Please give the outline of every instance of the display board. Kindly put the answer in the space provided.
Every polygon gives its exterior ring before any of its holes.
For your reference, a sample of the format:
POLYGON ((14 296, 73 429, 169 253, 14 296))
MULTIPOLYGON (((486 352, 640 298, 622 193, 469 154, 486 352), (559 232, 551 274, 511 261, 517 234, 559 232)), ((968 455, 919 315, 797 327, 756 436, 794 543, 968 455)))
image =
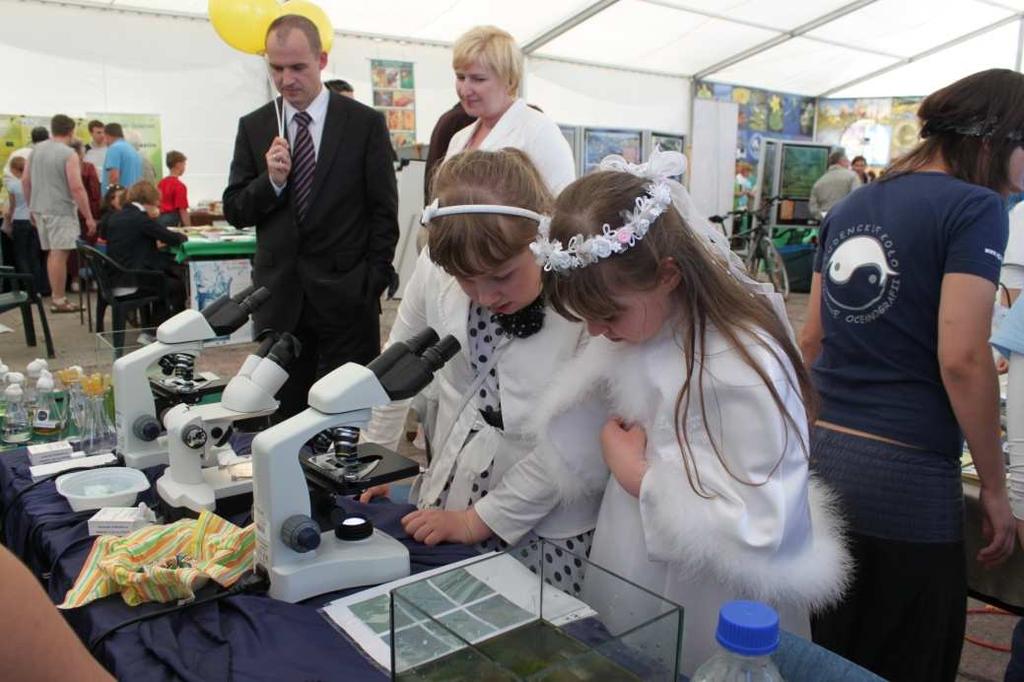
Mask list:
POLYGON ((920 124, 916 114, 922 98, 867 98, 863 99, 821 99, 818 106, 815 141, 843 148, 851 159, 860 156, 864 157, 868 167, 878 172, 894 159, 910 151, 919 140, 920 124))
POLYGON ((569 145, 573 156, 575 171, 577 176, 581 174, 580 169, 581 164, 580 160, 582 129, 577 126, 572 126, 563 124, 559 124, 559 128, 569 145))
POLYGON ((371 60, 371 78, 374 108, 383 113, 386 119, 393 146, 396 150, 416 143, 416 124, 415 105, 416 101, 414 67, 413 62, 379 60, 371 60))
POLYGON ((641 130, 586 128, 583 133, 584 142, 583 146, 582 173, 587 173, 593 170, 605 156, 616 154, 623 156, 626 160, 632 163, 641 163, 643 156, 643 135, 641 130))
POLYGON ((755 193, 755 205, 761 207, 772 198, 776 197, 780 199, 771 209, 768 215, 769 225, 805 226, 814 222, 809 209, 809 199, 813 184, 826 172, 831 146, 824 144, 766 139, 758 170, 759 179, 755 193))

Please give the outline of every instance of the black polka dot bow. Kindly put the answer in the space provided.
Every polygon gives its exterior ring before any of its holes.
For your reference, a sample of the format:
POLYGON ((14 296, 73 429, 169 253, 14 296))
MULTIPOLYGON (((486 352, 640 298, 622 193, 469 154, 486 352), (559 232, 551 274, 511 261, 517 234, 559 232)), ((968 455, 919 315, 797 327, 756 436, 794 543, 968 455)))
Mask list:
POLYGON ((494 313, 491 320, 499 325, 497 333, 510 335, 516 338, 526 338, 535 334, 541 330, 544 321, 545 311, 542 298, 538 297, 535 301, 514 313, 506 314, 494 313))

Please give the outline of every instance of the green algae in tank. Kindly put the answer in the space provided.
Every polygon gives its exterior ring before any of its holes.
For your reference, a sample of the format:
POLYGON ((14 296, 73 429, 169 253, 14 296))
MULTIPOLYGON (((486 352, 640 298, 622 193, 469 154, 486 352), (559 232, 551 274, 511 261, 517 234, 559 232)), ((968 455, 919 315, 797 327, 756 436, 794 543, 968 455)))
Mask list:
POLYGON ((447 682, 453 680, 494 680, 500 682, 507 680, 529 680, 539 682, 591 682, 619 680, 629 682, 641 679, 620 666, 610 659, 595 651, 545 621, 538 620, 475 645, 476 651, 469 647, 398 674, 394 677, 401 682, 447 682))

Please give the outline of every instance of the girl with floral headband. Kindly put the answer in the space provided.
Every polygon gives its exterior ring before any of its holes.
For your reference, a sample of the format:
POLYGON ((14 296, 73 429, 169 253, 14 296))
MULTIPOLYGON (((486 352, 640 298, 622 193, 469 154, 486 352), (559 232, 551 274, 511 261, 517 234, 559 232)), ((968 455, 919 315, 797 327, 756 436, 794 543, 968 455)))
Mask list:
MULTIPOLYGON (((778 296, 746 276, 727 245, 695 211, 684 188, 669 178, 685 171, 682 154, 656 152, 648 166, 633 166, 617 156, 604 160, 600 170, 574 182, 558 197, 553 217, 533 248, 545 270, 545 287, 553 307, 568 320, 584 320, 593 339, 576 359, 565 366, 538 408, 540 454, 565 501, 604 490, 590 557, 596 564, 685 606, 681 667, 687 675, 713 653, 718 608, 729 599, 749 598, 770 602, 779 612, 784 629, 809 636, 809 612, 836 600, 842 592, 848 560, 827 493, 808 474, 807 416, 813 393, 778 296)), ((638 608, 617 602, 602 573, 591 571, 584 582, 584 597, 615 624, 614 614, 638 608)))
MULTIPOLYGON (((540 299, 542 271, 529 248, 537 237, 542 214, 550 210, 552 198, 539 174, 524 152, 508 148, 501 151, 470 151, 451 158, 440 168, 434 183, 437 201, 424 210, 423 222, 428 226, 428 247, 422 252, 398 311, 388 343, 404 340, 430 326, 441 335, 455 335, 463 350, 435 375, 434 398, 420 408, 432 460, 413 488, 412 500, 420 509, 402 519, 406 531, 417 540, 432 545, 441 542, 481 543, 482 549, 502 549, 515 544, 518 558, 535 561, 524 546, 540 534, 572 551, 587 552, 600 492, 561 505, 543 467, 532 457, 535 444, 528 430, 535 404, 557 370, 573 356, 587 336, 583 327, 548 312, 540 299)), ((395 449, 404 430, 407 402, 376 409, 363 438, 395 449)), ((558 572, 560 586, 570 590, 581 583, 574 566, 558 572)), ((385 491, 376 488, 363 495, 364 501, 385 491)))

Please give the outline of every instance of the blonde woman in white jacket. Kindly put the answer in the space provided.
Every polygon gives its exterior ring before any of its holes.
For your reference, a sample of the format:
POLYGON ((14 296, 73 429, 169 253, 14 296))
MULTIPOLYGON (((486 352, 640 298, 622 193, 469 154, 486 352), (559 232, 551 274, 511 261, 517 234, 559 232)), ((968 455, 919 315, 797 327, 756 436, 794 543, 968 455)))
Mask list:
POLYGON ((478 118, 474 123, 455 134, 448 146, 446 160, 461 152, 475 149, 493 151, 511 147, 523 151, 539 172, 553 197, 575 179, 575 165, 570 147, 555 122, 517 96, 522 78, 523 60, 521 52, 510 34, 494 26, 480 26, 472 29, 458 39, 453 48, 453 66, 456 78, 456 90, 465 113, 478 118))

